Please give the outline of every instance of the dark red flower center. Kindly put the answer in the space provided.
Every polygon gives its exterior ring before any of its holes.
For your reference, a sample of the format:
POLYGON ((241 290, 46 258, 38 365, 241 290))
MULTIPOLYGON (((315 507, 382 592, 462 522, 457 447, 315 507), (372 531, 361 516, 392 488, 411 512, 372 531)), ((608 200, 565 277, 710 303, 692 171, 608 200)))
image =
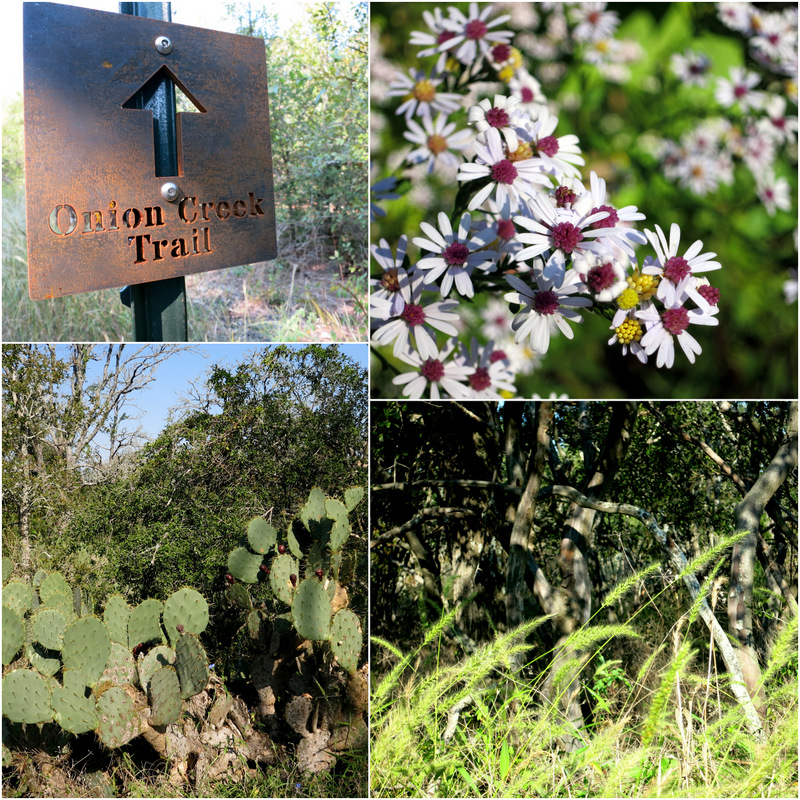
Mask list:
POLYGON ((592 292, 597 294, 613 285, 616 279, 613 267, 611 263, 607 263, 591 268, 584 279, 592 292))
POLYGON ((555 196, 558 208, 564 208, 572 204, 576 201, 577 197, 576 193, 572 191, 566 186, 559 186, 555 192, 555 196))
POLYGON ((403 312, 401 314, 401 318, 411 327, 424 323, 425 319, 425 313, 422 306, 409 303, 407 303, 404 308, 403 312))
POLYGON ((541 314, 547 315, 551 315, 555 313, 559 306, 558 298, 555 292, 551 290, 544 290, 536 293, 533 299, 533 306, 534 310, 541 314))
POLYGON ((498 361, 506 360, 507 358, 505 351, 497 349, 492 352, 489 358, 490 363, 495 363, 498 361))
POLYGON ((482 391, 492 386, 488 368, 484 367, 478 367, 473 374, 469 376, 469 383, 472 389, 476 391, 482 391))
POLYGON ((558 140, 552 136, 548 136, 539 140, 536 146, 538 153, 542 153, 550 157, 552 157, 558 152, 559 148, 558 140))
POLYGON ((455 37, 457 33, 450 31, 444 31, 439 33, 437 39, 437 43, 441 44, 455 37))
POLYGON ((740 98, 747 94, 748 90, 746 86, 741 85, 737 85, 734 89, 734 93, 735 97, 740 98))
POLYGON ((534 98, 534 94, 532 90, 528 87, 523 87, 520 93, 523 102, 528 103, 532 102, 534 98))
POLYGON ((662 313, 661 318, 663 326, 668 332, 674 335, 679 335, 686 330, 689 324, 689 316, 688 312, 685 308, 681 307, 680 308, 668 309, 662 313))
POLYGON ((512 162, 508 159, 503 159, 492 166, 492 178, 495 182, 499 183, 512 184, 518 175, 518 171, 512 162))
POLYGON ((468 22, 465 28, 465 34, 468 39, 474 40, 478 40, 484 37, 488 31, 487 25, 481 19, 476 19, 468 22))
POLYGON ((511 220, 502 219, 497 222, 497 236, 502 239, 509 240, 513 238, 516 234, 516 228, 511 220))
POLYGON ((678 283, 692 271, 687 261, 681 257, 675 256, 668 259, 664 267, 664 277, 676 284, 678 283))
POLYGON ((493 107, 486 113, 486 120, 490 126, 497 128, 501 128, 509 124, 509 115, 503 108, 493 107))
POLYGON ((467 245, 459 242, 454 242, 446 247, 441 255, 449 266, 462 265, 466 262, 469 254, 469 249, 467 245))
POLYGON ((717 305, 720 297, 720 289, 704 284, 697 287, 698 293, 711 305, 717 305))
POLYGON ((497 63, 505 62, 511 56, 511 49, 509 45, 500 43, 491 50, 493 60, 497 63))
POLYGON ((551 231, 551 237, 553 244, 556 249, 560 249, 567 254, 571 253, 583 239, 582 231, 571 223, 564 222, 556 225, 551 231))
POLYGON ((598 220, 592 223, 590 227, 593 229, 597 229, 615 226, 619 220, 618 214, 614 208, 608 205, 604 205, 592 209, 591 214, 602 212, 608 212, 608 216, 603 219, 598 220))
POLYGON ((439 382, 444 377, 445 371, 443 364, 437 359, 428 358, 421 368, 421 374, 428 380, 432 382, 439 382))

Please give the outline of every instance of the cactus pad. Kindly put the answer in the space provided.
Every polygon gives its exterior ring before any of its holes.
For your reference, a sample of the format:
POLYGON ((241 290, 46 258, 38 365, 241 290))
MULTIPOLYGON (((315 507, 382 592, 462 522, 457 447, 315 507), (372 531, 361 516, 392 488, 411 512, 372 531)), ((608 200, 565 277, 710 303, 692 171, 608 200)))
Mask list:
POLYGON ((291 605, 295 590, 290 581, 290 574, 298 575, 298 565, 296 560, 287 552, 276 557, 272 563, 270 575, 270 585, 275 595, 282 601, 288 605, 291 605))
POLYGON ((199 592, 190 588, 183 588, 171 594, 164 604, 163 617, 163 623, 168 635, 170 642, 174 645, 180 635, 177 625, 182 625, 182 631, 188 633, 201 634, 207 627, 209 620, 209 609, 207 601, 199 592))
POLYGON ((319 641, 327 640, 330 636, 330 620, 331 614, 330 601, 323 585, 316 577, 302 581, 295 592, 292 602, 292 615, 295 627, 299 635, 304 638, 319 641))
POLYGON ((112 641, 127 646, 129 645, 128 632, 128 624, 131 611, 127 603, 121 595, 112 595, 107 599, 103 618, 112 641))
POLYGON ((52 705, 56 721, 66 730, 74 734, 83 733, 95 729, 98 724, 98 719, 94 697, 86 698, 81 690, 77 691, 59 687, 54 688, 52 692, 52 705))
POLYGON ((161 726, 176 722, 180 715, 182 707, 179 679, 174 668, 170 666, 162 666, 154 672, 150 681, 148 693, 151 707, 150 724, 154 726, 161 726))
POLYGON ((110 655, 111 641, 105 626, 101 620, 92 616, 88 616, 75 620, 64 632, 62 654, 65 669, 72 670, 78 670, 84 673, 88 680, 88 685, 92 685, 102 675, 110 655))
POLYGON ((252 584, 256 583, 258 580, 259 569, 262 562, 262 555, 250 552, 246 547, 238 547, 229 554, 227 564, 229 573, 236 578, 245 583, 252 584))
POLYGON ((181 689, 181 696, 185 699, 193 696, 204 689, 209 679, 208 661, 205 651, 196 636, 190 633, 183 633, 179 638, 176 644, 176 667, 181 689))
POLYGON ((32 631, 34 639, 46 648, 53 650, 62 650, 63 636, 68 622, 61 613, 55 609, 41 608, 34 617, 32 624, 32 631))
POLYGON ((252 602, 249 593, 241 583, 234 583, 228 587, 227 594, 233 603, 240 608, 247 610, 252 609, 252 602))
POLYGON ((132 699, 122 687, 113 687, 106 691, 98 698, 96 707, 98 718, 97 733, 100 739, 107 747, 114 748, 122 746, 137 736, 140 732, 140 720, 132 699))
POLYGON ((161 615, 164 607, 157 599, 146 599, 131 611, 128 623, 128 645, 131 650, 139 644, 149 644, 154 642, 160 644, 164 643, 163 633, 161 627, 161 615))
POLYGON ((13 563, 9 557, 3 556, 2 559, 2 582, 5 583, 10 577, 13 571, 13 563))
POLYGON ((44 647, 37 642, 32 641, 25 644, 25 654, 33 667, 41 674, 50 677, 55 675, 62 667, 58 652, 44 647))
POLYGON ((33 592, 30 585, 20 580, 12 579, 2 588, 2 605, 12 607, 21 617, 32 607, 33 592))
POLYGON ((311 490, 308 500, 301 510, 300 517, 306 527, 310 530, 312 521, 319 521, 325 517, 325 496, 321 489, 316 487, 311 490))
POLYGON ((41 583, 39 587, 39 594, 43 604, 47 604, 48 600, 55 594, 65 594, 72 598, 72 589, 60 572, 55 572, 48 575, 41 583))
POLYGON ((4 666, 12 663, 24 643, 25 633, 22 620, 18 612, 13 608, 9 606, 3 605, 2 610, 2 662, 4 666))
POLYGON ((41 607, 53 609, 59 612, 65 619, 69 623, 76 619, 72 590, 66 592, 55 591, 51 593, 46 600, 42 602, 41 607))
POLYGON ((351 487, 346 490, 344 496, 344 504, 348 512, 352 511, 361 501, 364 495, 364 488, 359 486, 360 487, 351 487))
POLYGON ((140 658, 137 665, 139 677, 139 682, 143 690, 147 692, 149 688, 149 683, 154 672, 161 667, 170 665, 175 666, 176 656, 175 652, 172 648, 165 646, 159 646, 150 650, 145 656, 140 658))
POLYGON ((331 627, 331 649, 342 667, 352 674, 358 667, 358 659, 362 646, 363 638, 358 617, 351 611, 346 608, 337 612, 333 619, 331 627))
POLYGON ((98 685, 107 682, 117 686, 122 686, 126 684, 134 684, 137 676, 136 668, 132 654, 125 646, 112 640, 110 655, 98 685))
POLYGON ((2 712, 11 722, 30 723, 46 722, 52 719, 52 712, 50 690, 46 679, 32 670, 20 669, 8 673, 2 680, 2 712))
POLYGON ((262 555, 266 554, 271 548, 275 546, 277 538, 277 532, 274 527, 261 518, 255 518, 249 523, 247 531, 248 542, 253 551, 262 555))

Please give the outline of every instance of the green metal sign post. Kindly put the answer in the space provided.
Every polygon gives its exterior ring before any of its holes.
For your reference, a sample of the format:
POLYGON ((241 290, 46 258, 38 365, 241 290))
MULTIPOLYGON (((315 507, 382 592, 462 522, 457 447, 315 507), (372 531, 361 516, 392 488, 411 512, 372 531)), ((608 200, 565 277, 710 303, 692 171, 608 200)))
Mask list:
MULTIPOLYGON (((187 341, 188 337, 185 282, 183 275, 172 278, 127 286, 121 290, 121 302, 132 309, 134 329, 134 340, 151 342, 170 341, 187 341)), ((175 86, 168 78, 157 76, 134 97, 135 107, 152 111, 153 117, 156 176, 177 176, 178 170, 175 86)), ((120 13, 171 22, 171 2, 119 2, 120 13)))

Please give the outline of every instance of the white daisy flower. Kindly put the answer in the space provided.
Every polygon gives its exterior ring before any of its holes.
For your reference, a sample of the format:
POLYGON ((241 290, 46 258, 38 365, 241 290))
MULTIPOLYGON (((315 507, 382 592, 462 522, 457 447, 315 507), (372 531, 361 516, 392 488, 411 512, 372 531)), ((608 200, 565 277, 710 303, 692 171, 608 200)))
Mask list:
POLYGON ((491 340, 483 347, 479 346, 477 339, 473 336, 469 350, 464 344, 460 342, 460 350, 456 358, 457 363, 469 366, 473 371, 469 374, 467 381, 471 390, 471 396, 477 399, 503 399, 502 391, 507 393, 505 397, 516 393, 516 387, 514 383, 514 374, 509 361, 505 353, 495 348, 495 343, 491 340))
MULTIPOLYGON (((385 315, 380 318, 385 319, 401 315, 405 306, 404 290, 406 295, 410 296, 409 278, 407 272, 402 266, 406 255, 407 247, 407 235, 401 235, 395 256, 393 255, 388 243, 385 239, 381 239, 378 245, 372 243, 370 247, 373 256, 384 271, 382 277, 369 280, 373 288, 371 299, 377 300, 376 307, 384 303, 385 315)), ((372 317, 377 316, 374 311, 372 317)))
POLYGON ((777 209, 790 211, 792 206, 791 189, 789 182, 784 176, 776 178, 773 169, 769 171, 757 180, 757 194, 770 216, 775 216, 777 209))
POLYGON ((552 136, 558 124, 558 118, 545 107, 541 111, 537 119, 529 124, 522 135, 525 152, 529 149, 533 158, 542 164, 542 171, 558 176, 580 177, 580 170, 575 166, 585 164, 580 150, 578 137, 571 134, 559 137, 552 136))
POLYGON ((416 114, 421 117, 432 116, 433 110, 448 114, 460 108, 461 102, 461 95, 453 93, 439 92, 437 87, 441 84, 442 80, 435 71, 428 77, 424 71, 411 68, 407 74, 395 72, 395 80, 391 83, 387 92, 387 97, 401 97, 405 100, 396 110, 395 114, 404 114, 407 120, 416 114))
POLYGON ((466 211, 461 217, 457 233, 454 234, 450 221, 446 213, 440 212, 438 216, 439 230, 426 222, 421 222, 420 227, 428 238, 416 237, 412 241, 422 249, 430 251, 435 255, 425 255, 417 264, 417 269, 424 271, 426 285, 432 284, 442 276, 440 291, 443 297, 448 295, 454 283, 457 291, 463 296, 474 297, 474 291, 470 276, 474 269, 489 269, 494 263, 497 252, 483 249, 495 238, 492 229, 486 229, 470 236, 471 215, 466 211))
POLYGON ((521 122, 519 115, 515 107, 519 102, 519 98, 515 96, 507 97, 500 95, 494 95, 494 103, 486 98, 470 108, 468 114, 468 120, 478 131, 477 139, 482 143, 486 141, 486 132, 491 128, 498 130, 505 140, 509 152, 514 152, 519 144, 516 130, 521 122))
POLYGON ((741 67, 731 67, 729 72, 730 80, 723 78, 718 78, 715 90, 715 98, 719 104, 726 108, 737 104, 743 112, 759 108, 763 105, 764 97, 762 92, 753 91, 754 87, 759 83, 760 79, 757 73, 751 72, 741 67))
POLYGON ((508 302, 524 306, 512 321, 512 329, 516 331, 515 340, 518 344, 529 338, 533 350, 543 355, 548 350, 551 336, 559 331, 572 340, 574 334, 567 320, 578 323, 583 320, 576 308, 592 306, 592 302, 589 298, 572 296, 582 287, 572 269, 565 275, 564 283, 557 283, 545 275, 541 260, 536 261, 531 275, 537 285, 533 286, 513 275, 509 275, 505 278, 516 291, 503 295, 508 302))
POLYGON ((518 241, 528 245, 516 254, 517 261, 525 260, 542 254, 547 251, 552 252, 545 271, 559 281, 563 280, 566 258, 589 252, 604 253, 605 245, 592 240, 597 237, 605 237, 611 229, 602 228, 592 229, 592 223, 607 217, 608 211, 590 212, 591 197, 587 192, 569 208, 555 208, 547 197, 538 194, 529 201, 531 216, 518 215, 513 218, 515 224, 529 231, 517 235, 518 241))
POLYGON ((609 39, 613 36, 619 24, 619 16, 614 12, 606 11, 607 2, 582 2, 572 4, 568 9, 569 20, 578 24, 572 32, 573 39, 577 42, 592 42, 609 39))
POLYGON ((427 160, 427 172, 431 173, 437 160, 441 162, 450 168, 457 169, 462 160, 449 150, 462 151, 469 146, 472 140, 472 133, 466 129, 455 131, 456 124, 452 122, 448 123, 446 114, 439 114, 434 122, 431 117, 422 117, 422 127, 412 119, 408 120, 409 131, 404 132, 403 137, 420 147, 408 153, 407 160, 411 163, 416 164, 427 160))
MULTIPOLYGON (((641 344, 648 356, 657 353, 656 362, 657 367, 672 368, 674 361, 676 339, 690 363, 694 363, 696 355, 702 352, 701 346, 687 330, 690 324, 713 326, 719 325, 719 321, 714 315, 718 313, 718 309, 709 307, 687 310, 682 304, 689 298, 684 292, 674 298, 673 302, 665 303, 666 308, 660 313, 653 305, 636 311, 635 316, 651 325, 642 337, 641 344)), ((685 286, 688 276, 681 283, 685 286)))
POLYGON ((697 53, 691 50, 687 50, 683 53, 674 53, 671 58, 670 65, 673 74, 686 85, 702 87, 706 85, 708 75, 711 65, 710 59, 702 53, 697 53))
POLYGON ((401 313, 376 329, 372 336, 372 340, 379 345, 386 345, 394 341, 393 355, 399 357, 410 348, 409 339, 413 335, 415 345, 420 354, 425 358, 434 357, 438 352, 436 344, 436 329, 450 336, 455 336, 458 332, 453 323, 459 321, 459 315, 454 311, 458 306, 458 301, 447 301, 431 302, 424 306, 421 303, 421 296, 424 286, 424 276, 414 277, 411 283, 399 286, 405 302, 401 313))
POLYGON ((683 279, 692 278, 697 274, 721 268, 721 264, 713 260, 717 253, 701 253, 703 243, 699 240, 695 241, 682 256, 678 255, 681 232, 677 224, 673 223, 670 228, 670 236, 669 243, 660 227, 656 224, 654 233, 646 229, 645 234, 656 252, 657 260, 646 259, 642 268, 642 274, 658 275, 660 279, 656 295, 666 306, 670 307, 679 302, 681 293, 687 290, 698 305, 709 307, 702 298, 697 298, 693 280, 688 283, 683 279))
POLYGON ((510 19, 510 15, 501 15, 488 22, 487 21, 493 9, 492 5, 487 5, 479 12, 477 2, 470 2, 468 17, 453 6, 449 7, 451 28, 457 34, 440 44, 440 49, 453 51, 456 59, 463 64, 478 66, 483 59, 489 56, 491 46, 500 43, 509 43, 514 35, 512 31, 498 31, 492 29, 510 19))
POLYGON ((476 210, 494 191, 497 204, 503 211, 514 211, 518 209, 522 198, 531 196, 536 193, 535 184, 548 185, 551 180, 542 172, 538 163, 533 159, 513 161, 506 157, 499 131, 492 128, 486 131, 486 143, 476 142, 474 146, 477 156, 477 161, 460 165, 457 181, 468 181, 489 177, 489 182, 477 192, 468 205, 468 210, 476 210))
POLYGON ((431 399, 438 400, 442 395, 457 398, 469 397, 470 391, 465 382, 474 368, 456 362, 452 357, 455 350, 455 340, 449 339, 441 353, 435 349, 433 354, 423 354, 413 349, 406 350, 398 357, 416 369, 393 377, 393 384, 404 387, 402 391, 403 396, 413 399, 420 399, 428 389, 431 399))

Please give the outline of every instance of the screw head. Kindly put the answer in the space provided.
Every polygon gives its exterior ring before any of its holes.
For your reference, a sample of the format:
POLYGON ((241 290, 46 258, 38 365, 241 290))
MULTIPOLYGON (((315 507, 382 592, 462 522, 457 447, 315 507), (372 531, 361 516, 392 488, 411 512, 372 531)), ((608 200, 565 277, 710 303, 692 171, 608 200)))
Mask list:
POLYGON ((164 55, 168 54, 172 51, 173 47, 173 43, 168 37, 164 36, 158 36, 155 40, 155 48, 159 53, 164 55))
POLYGON ((162 185, 161 192, 162 197, 169 202, 173 202, 178 199, 179 193, 179 188, 174 182, 167 182, 162 185))

